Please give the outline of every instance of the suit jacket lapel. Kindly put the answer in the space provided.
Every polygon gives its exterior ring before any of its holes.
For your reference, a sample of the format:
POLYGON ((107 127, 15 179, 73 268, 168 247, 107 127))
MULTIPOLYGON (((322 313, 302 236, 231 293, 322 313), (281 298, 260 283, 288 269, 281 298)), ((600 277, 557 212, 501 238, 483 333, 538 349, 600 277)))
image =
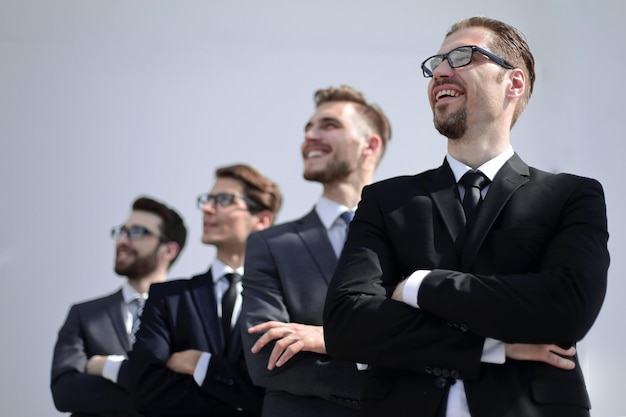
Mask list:
POLYGON ((200 316, 199 319, 205 332, 206 338, 211 352, 223 352, 225 342, 223 337, 221 323, 217 315, 217 304, 216 300, 211 271, 210 269, 203 275, 194 276, 189 282, 189 286, 192 299, 200 316))
POLYGON ((445 158, 444 163, 439 169, 435 170, 433 175, 427 182, 427 186, 435 205, 440 213, 445 226, 460 254, 466 237, 465 220, 462 206, 459 199, 458 190, 454 176, 445 158))
POLYGON ((110 318, 116 334, 119 339, 121 344, 126 351, 130 351, 131 347, 128 333, 126 327, 126 320, 124 314, 126 311, 122 290, 120 289, 117 293, 113 294, 107 306, 108 314, 110 318))
POLYGON ((337 258, 332 247, 325 228, 314 209, 296 223, 297 232, 303 243, 307 248, 311 256, 319 268, 326 282, 329 283, 331 279, 337 262, 337 258))
POLYGON ((514 154, 503 166, 498 172, 485 197, 478 212, 474 226, 465 243, 465 248, 463 252, 462 265, 463 270, 469 270, 484 239, 507 202, 516 190, 525 183, 529 181, 529 172, 528 167, 517 154, 514 154))

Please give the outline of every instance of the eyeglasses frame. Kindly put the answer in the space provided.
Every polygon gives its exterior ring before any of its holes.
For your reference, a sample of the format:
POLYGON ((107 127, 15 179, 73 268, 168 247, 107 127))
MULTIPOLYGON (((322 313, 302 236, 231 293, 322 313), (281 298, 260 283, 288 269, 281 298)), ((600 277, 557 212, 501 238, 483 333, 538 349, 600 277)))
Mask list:
POLYGON ((234 202, 234 198, 238 198, 242 200, 246 203, 248 209, 252 212, 257 212, 266 209, 261 205, 255 201, 245 196, 239 194, 226 192, 222 192, 215 194, 203 193, 197 196, 196 204, 201 211, 206 204, 210 204, 212 199, 215 207, 219 206, 223 208, 231 206, 234 202), (219 195, 227 195, 232 196, 232 202, 224 206, 217 201, 219 195))
POLYGON ((125 233, 127 240, 132 241, 139 240, 147 236, 154 236, 158 238, 161 243, 166 243, 170 240, 162 235, 158 235, 145 227, 138 225, 134 225, 127 228, 125 225, 115 226, 111 228, 111 239, 118 240, 121 235, 125 233), (142 230, 142 234, 136 237, 130 237, 130 229, 138 229, 142 230))
POLYGON ((422 62, 421 67, 425 78, 433 78, 433 72, 436 68, 432 70, 426 67, 426 63, 432 59, 439 57, 442 59, 440 64, 438 66, 445 60, 447 61, 451 68, 460 68, 469 65, 473 60, 474 52, 478 52, 504 68, 510 70, 514 69, 514 66, 504 59, 494 54, 487 50, 475 45, 463 45, 453 49, 444 54, 437 54, 428 58, 422 62), (456 51, 462 48, 471 48, 471 54, 468 63, 461 65, 455 66, 454 67, 448 56, 455 51, 456 51))

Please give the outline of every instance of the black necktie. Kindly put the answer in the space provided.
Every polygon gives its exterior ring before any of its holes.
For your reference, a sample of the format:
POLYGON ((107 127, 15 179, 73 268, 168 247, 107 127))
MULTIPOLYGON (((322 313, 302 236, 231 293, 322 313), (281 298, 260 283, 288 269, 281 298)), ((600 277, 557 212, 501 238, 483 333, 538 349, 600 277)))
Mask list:
POLYGON ((475 220, 477 209, 481 199, 481 189, 485 187, 490 181, 481 171, 468 171, 463 176, 460 181, 465 186, 465 194, 462 202, 466 217, 466 227, 469 229, 475 220))
POLYGON ((223 295, 222 302, 222 323, 224 338, 227 346, 231 333, 231 324, 234 307, 237 296, 237 283, 241 281, 241 276, 238 274, 230 273, 223 276, 229 281, 229 287, 223 295))

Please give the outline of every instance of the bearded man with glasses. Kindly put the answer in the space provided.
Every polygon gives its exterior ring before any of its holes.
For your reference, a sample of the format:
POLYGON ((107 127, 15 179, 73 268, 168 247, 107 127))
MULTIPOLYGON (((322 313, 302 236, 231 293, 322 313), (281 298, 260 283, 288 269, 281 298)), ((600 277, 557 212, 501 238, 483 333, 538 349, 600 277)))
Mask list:
POLYGON ((365 188, 341 257, 329 287, 324 314, 326 349, 335 357, 369 365, 360 416, 481 417, 589 417, 590 403, 575 347, 591 327, 604 303, 609 262, 606 208, 602 186, 595 180, 568 174, 552 174, 529 166, 513 151, 509 133, 528 103, 535 79, 534 59, 521 32, 505 23, 481 16, 456 22, 446 36, 438 53, 422 63, 422 74, 430 79, 427 90, 436 129, 447 138, 447 154, 441 166, 415 175, 388 179, 365 188))
POLYGON ((54 351, 51 376, 51 391, 56 408, 63 412, 71 412, 73 416, 138 416, 132 403, 129 390, 130 379, 127 352, 131 350, 143 303, 147 297, 149 286, 153 283, 165 281, 169 269, 184 247, 187 231, 181 216, 175 211, 162 203, 147 197, 140 197, 133 203, 131 214, 123 225, 112 228, 111 237, 116 241, 115 273, 127 279, 120 289, 111 295, 76 304, 71 307, 65 322, 59 331, 54 351))
POLYGON ((241 302, 241 278, 243 274, 246 240, 251 232, 265 229, 273 223, 282 202, 279 186, 248 165, 234 165, 216 169, 216 183, 209 193, 198 195, 197 204, 202 213, 202 243, 215 246, 216 254, 209 271, 189 279, 173 280, 152 286, 131 358, 131 391, 139 410, 149 416, 251 416, 260 414, 263 391, 251 383, 242 351, 240 328, 238 319, 241 302))

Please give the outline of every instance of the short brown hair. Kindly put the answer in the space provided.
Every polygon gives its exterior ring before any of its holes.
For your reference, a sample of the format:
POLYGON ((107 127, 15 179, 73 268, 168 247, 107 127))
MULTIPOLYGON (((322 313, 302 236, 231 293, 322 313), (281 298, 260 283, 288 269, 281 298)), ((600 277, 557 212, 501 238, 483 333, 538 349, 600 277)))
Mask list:
POLYGON ((524 72, 528 81, 526 90, 515 111, 513 118, 511 127, 513 126, 526 107, 531 96, 533 89, 536 76, 535 71, 535 64, 533 56, 523 34, 519 30, 512 26, 503 22, 490 18, 478 16, 464 19, 454 24, 446 34, 446 38, 460 29, 464 29, 474 27, 483 27, 493 32, 495 36, 493 37, 490 45, 487 45, 492 52, 500 56, 512 64, 515 68, 521 68, 524 72))
POLYGON ((269 210, 273 213, 275 218, 282 204, 282 195, 279 186, 273 181, 263 175, 257 170, 251 166, 243 164, 237 164, 218 168, 215 172, 216 178, 231 178, 240 181, 243 185, 243 195, 261 206, 261 210, 249 208, 251 212, 257 212, 265 209, 269 210))
POLYGON ((169 268, 181 253, 185 245, 187 233, 187 229, 181 216, 173 209, 163 203, 149 197, 143 196, 138 198, 132 203, 132 211, 143 211, 152 213, 160 217, 162 221, 160 228, 162 236, 161 240, 164 242, 174 242, 178 244, 179 250, 175 257, 170 261, 169 268))
POLYGON ((314 97, 316 108, 319 108, 322 104, 330 102, 350 102, 356 104, 356 109, 366 121, 370 128, 382 139, 382 147, 381 158, 385 151, 388 143, 391 137, 391 127, 387 118, 378 105, 372 103, 368 103, 363 94, 349 86, 342 85, 337 88, 331 86, 326 89, 320 89, 315 92, 314 97))

